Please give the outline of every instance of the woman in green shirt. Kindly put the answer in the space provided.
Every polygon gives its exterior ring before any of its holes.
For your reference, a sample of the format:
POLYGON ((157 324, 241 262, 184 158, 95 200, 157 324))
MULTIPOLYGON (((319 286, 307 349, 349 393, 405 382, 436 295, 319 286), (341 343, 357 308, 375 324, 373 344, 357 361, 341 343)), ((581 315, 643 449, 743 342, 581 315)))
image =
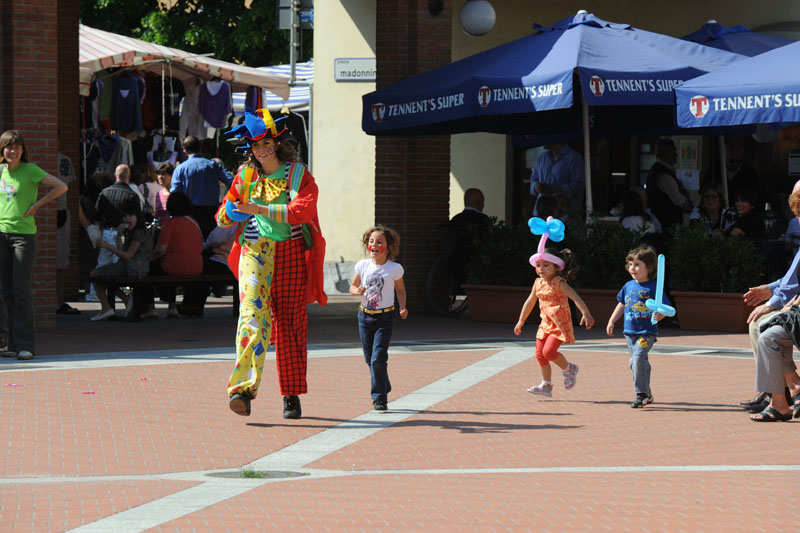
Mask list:
POLYGON ((67 191, 67 186, 61 180, 28 161, 28 153, 22 136, 17 130, 6 130, 0 137, 0 348, 3 357, 15 357, 22 360, 32 359, 34 355, 34 310, 31 285, 36 252, 36 225, 34 216, 41 207, 67 191), (40 182, 51 189, 41 198, 37 200, 40 182))

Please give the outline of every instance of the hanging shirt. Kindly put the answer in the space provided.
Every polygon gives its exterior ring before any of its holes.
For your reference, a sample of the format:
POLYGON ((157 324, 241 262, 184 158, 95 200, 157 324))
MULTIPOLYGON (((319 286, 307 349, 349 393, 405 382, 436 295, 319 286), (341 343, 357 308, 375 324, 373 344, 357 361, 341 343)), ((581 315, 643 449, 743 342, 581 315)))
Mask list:
POLYGON ((184 138, 188 136, 193 136, 199 139, 204 139, 208 137, 208 129, 204 124, 203 118, 199 111, 199 97, 201 88, 200 83, 196 80, 192 80, 184 86, 186 92, 181 109, 180 115, 179 126, 180 137, 184 138))
MULTIPOLYGON (((76 178, 73 166, 70 160, 66 155, 59 153, 58 156, 58 171, 56 175, 61 181, 69 186, 72 181, 76 178)), ((55 199, 57 210, 63 210, 67 209, 67 194, 63 194, 55 199)))
POLYGON ((232 103, 230 86, 227 82, 220 80, 208 81, 201 86, 199 96, 199 107, 201 115, 203 116, 207 127, 221 128, 226 127, 228 115, 232 112, 232 103))
POLYGON ((135 76, 130 78, 118 77, 114 78, 112 85, 112 101, 111 128, 124 133, 143 131, 140 104, 140 84, 145 83, 139 78, 135 76))

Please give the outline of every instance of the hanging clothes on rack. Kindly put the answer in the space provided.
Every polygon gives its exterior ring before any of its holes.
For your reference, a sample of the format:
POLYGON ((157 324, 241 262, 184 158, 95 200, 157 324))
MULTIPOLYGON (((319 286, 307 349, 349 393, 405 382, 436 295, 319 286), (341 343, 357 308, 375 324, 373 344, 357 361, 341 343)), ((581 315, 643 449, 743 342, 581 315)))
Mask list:
POLYGON ((288 109, 285 105, 281 111, 281 115, 286 116, 285 125, 289 132, 298 142, 298 158, 304 163, 308 163, 308 135, 306 122, 303 116, 288 109))
POLYGON ((133 165, 131 141, 116 134, 106 134, 95 141, 99 153, 99 157, 96 166, 96 170, 105 171, 109 172, 113 174, 117 166, 121 164, 133 165))
POLYGON ((179 143, 175 136, 169 133, 175 133, 168 130, 166 134, 162 134, 161 130, 154 130, 152 137, 152 144, 151 149, 147 154, 147 162, 155 168, 157 168, 164 163, 169 163, 176 167, 178 163, 180 154, 179 150, 175 147, 179 147, 179 143))
POLYGON ((258 109, 263 108, 263 90, 259 87, 254 86, 250 86, 246 89, 245 98, 245 108, 258 109))
POLYGON ((140 77, 131 75, 129 72, 113 78, 112 89, 111 129, 124 133, 133 132, 143 131, 140 104, 141 93, 140 89, 144 82, 140 77))
POLYGON ((209 136, 209 128, 205 126, 203 117, 200 113, 199 101, 202 81, 195 79, 188 82, 184 85, 185 95, 180 115, 179 124, 179 129, 180 137, 184 138, 191 135, 199 139, 205 139, 213 136, 213 132, 209 136))
POLYGON ((200 112, 204 119, 206 126, 216 128, 223 128, 227 126, 227 119, 233 110, 232 103, 232 95, 229 83, 221 80, 216 79, 207 82, 202 85, 200 90, 199 99, 200 112))
POLYGON ((81 127, 85 129, 99 129, 98 116, 98 104, 100 96, 104 93, 104 83, 100 80, 93 78, 91 82, 89 95, 84 98, 83 107, 83 115, 81 127))

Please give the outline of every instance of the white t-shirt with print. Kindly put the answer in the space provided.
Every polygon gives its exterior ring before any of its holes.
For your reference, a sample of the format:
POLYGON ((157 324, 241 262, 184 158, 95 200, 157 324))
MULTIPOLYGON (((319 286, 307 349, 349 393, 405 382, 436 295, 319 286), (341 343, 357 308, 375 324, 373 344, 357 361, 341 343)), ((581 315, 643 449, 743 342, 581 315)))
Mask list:
POLYGON ((361 305, 367 309, 373 310, 386 308, 394 305, 394 289, 396 280, 402 279, 404 272, 403 266, 398 263, 388 260, 383 265, 375 265, 371 259, 363 259, 356 263, 355 271, 360 277, 362 286, 366 287, 366 291, 362 296, 361 305))

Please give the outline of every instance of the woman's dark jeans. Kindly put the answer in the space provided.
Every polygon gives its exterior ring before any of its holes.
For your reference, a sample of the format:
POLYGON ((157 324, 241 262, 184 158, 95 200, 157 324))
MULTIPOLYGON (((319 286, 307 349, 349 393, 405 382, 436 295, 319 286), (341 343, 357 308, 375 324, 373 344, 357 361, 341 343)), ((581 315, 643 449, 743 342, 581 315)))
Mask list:
POLYGON ((0 300, 0 339, 7 339, 10 352, 28 351, 35 353, 34 335, 35 325, 35 316, 32 297, 32 277, 37 245, 37 234, 16 234, 0 232, 0 300))

